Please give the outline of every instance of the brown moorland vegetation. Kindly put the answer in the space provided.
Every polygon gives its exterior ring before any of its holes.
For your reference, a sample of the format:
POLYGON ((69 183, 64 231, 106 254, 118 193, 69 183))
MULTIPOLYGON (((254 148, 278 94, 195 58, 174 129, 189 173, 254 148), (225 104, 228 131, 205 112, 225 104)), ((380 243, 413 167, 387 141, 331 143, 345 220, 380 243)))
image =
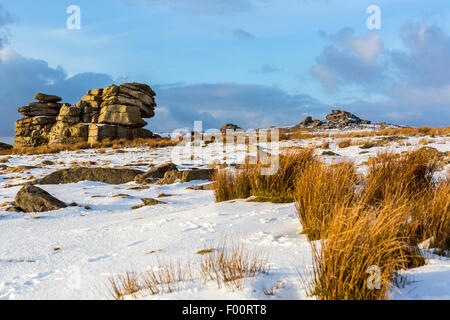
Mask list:
POLYGON ((450 238, 450 195, 449 178, 434 184, 432 179, 437 167, 437 160, 432 154, 416 151, 400 155, 385 152, 370 160, 368 173, 354 189, 355 183, 350 178, 339 180, 340 176, 351 177, 351 170, 340 175, 333 175, 332 165, 310 166, 297 181, 296 198, 297 211, 305 232, 310 240, 320 239, 320 242, 310 242, 313 250, 313 270, 308 279, 310 293, 321 299, 388 299, 389 287, 396 278, 395 273, 403 269, 418 267, 424 264, 424 259, 417 245, 426 240, 430 242, 429 247, 438 249, 440 254, 448 254, 450 238), (375 291, 367 286, 369 275, 374 269, 378 272, 379 286, 375 291))
POLYGON ((139 296, 148 294, 153 295, 167 294, 181 289, 183 282, 193 281, 197 278, 204 283, 211 281, 215 281, 220 289, 224 287, 231 291, 243 289, 243 281, 247 278, 252 278, 262 274, 267 274, 270 268, 267 257, 263 257, 260 252, 253 252, 249 250, 243 245, 229 245, 226 237, 223 237, 220 246, 216 248, 202 250, 200 263, 196 266, 199 268, 194 270, 190 261, 184 266, 179 261, 176 265, 171 263, 167 264, 159 263, 158 267, 150 269, 142 273, 132 272, 127 272, 109 277, 109 293, 112 298, 116 300, 123 300, 127 295, 135 298, 139 296))
POLYGON ((279 156, 279 169, 274 175, 266 175, 262 174, 263 165, 259 164, 255 165, 246 165, 241 169, 235 171, 223 170, 218 170, 214 177, 214 188, 215 198, 217 202, 227 201, 235 199, 241 199, 253 196, 264 199, 274 200, 276 202, 293 202, 293 193, 295 185, 295 181, 309 163, 317 161, 313 154, 313 149, 304 149, 286 152, 288 153, 279 156))
POLYGON ((122 148, 144 147, 155 148, 160 148, 178 145, 178 141, 174 141, 169 138, 161 138, 159 139, 139 139, 129 140, 123 139, 110 141, 109 139, 94 143, 82 142, 69 145, 47 146, 31 147, 15 148, 7 150, 1 150, 0 155, 24 155, 47 154, 52 154, 64 151, 74 151, 90 149, 97 149, 101 150, 107 148, 117 149, 122 148))

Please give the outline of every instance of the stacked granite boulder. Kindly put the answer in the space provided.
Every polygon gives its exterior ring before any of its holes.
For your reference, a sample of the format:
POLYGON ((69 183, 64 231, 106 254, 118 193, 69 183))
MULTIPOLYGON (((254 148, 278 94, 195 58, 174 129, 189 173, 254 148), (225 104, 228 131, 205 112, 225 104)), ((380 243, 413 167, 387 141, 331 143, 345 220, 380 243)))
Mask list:
POLYGON ((39 93, 34 97, 39 102, 32 102, 26 106, 19 108, 19 113, 26 117, 20 120, 15 123, 15 140, 14 145, 17 147, 36 146, 46 144, 48 143, 48 136, 58 116, 63 105, 59 102, 63 99, 57 96, 39 93))
POLYGON ((25 118, 16 122, 16 130, 15 147, 25 147, 30 146, 72 144, 85 141, 93 143, 108 139, 112 140, 119 139, 155 138, 154 133, 142 128, 148 124, 143 119, 155 116, 154 110, 156 106, 154 98, 156 94, 148 85, 135 83, 125 83, 118 86, 112 85, 103 89, 90 90, 79 102, 74 105, 60 102, 63 98, 38 93, 35 98, 40 102, 34 102, 18 110, 25 118))
POLYGON ((156 94, 148 85, 135 83, 125 83, 118 86, 112 85, 103 89, 101 102, 98 119, 93 119, 92 123, 89 129, 89 142, 101 141, 106 138, 113 139, 121 139, 152 138, 153 134, 149 131, 142 128, 148 124, 142 118, 151 118, 155 115, 154 110, 156 106, 154 98, 156 94))

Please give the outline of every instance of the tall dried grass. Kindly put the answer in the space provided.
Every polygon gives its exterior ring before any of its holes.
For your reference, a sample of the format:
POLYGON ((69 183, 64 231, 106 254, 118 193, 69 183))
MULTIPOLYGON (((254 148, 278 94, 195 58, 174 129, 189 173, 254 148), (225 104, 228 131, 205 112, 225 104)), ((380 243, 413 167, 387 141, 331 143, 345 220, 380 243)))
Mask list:
POLYGON ((338 139, 358 138, 380 136, 392 137, 396 136, 403 137, 408 137, 412 136, 419 137, 429 136, 433 137, 438 136, 446 136, 450 135, 450 126, 444 127, 431 128, 427 126, 420 128, 414 128, 410 127, 402 128, 387 128, 379 130, 367 131, 356 131, 341 133, 314 132, 310 129, 298 129, 283 135, 283 140, 299 140, 315 138, 321 138, 332 137, 338 139))
POLYGON ((139 282, 138 275, 134 272, 126 272, 128 273, 111 276, 109 277, 110 289, 110 293, 112 297, 116 300, 122 300, 126 296, 132 296, 136 297, 136 295, 141 289, 139 282))
POLYGON ((311 243, 313 251, 313 270, 309 277, 310 293, 321 299, 387 299, 396 273, 403 268, 414 268, 424 264, 424 259, 417 245, 425 240, 429 240, 431 248, 438 248, 442 254, 448 254, 450 239, 450 187, 449 178, 436 184, 432 179, 437 167, 437 159, 431 154, 418 151, 400 155, 395 155, 387 152, 379 154, 369 162, 368 175, 364 178, 355 193, 356 182, 352 178, 351 170, 335 174, 329 165, 317 165, 307 168, 298 180, 296 190, 296 202, 299 218, 310 240, 321 240, 311 243), (370 270, 378 270, 379 289, 367 286, 370 270))
POLYGON ((431 128, 427 126, 420 128, 414 128, 410 127, 402 128, 388 128, 380 130, 372 131, 359 131, 343 133, 334 135, 334 137, 339 138, 356 138, 378 136, 432 136, 430 137, 439 136, 446 136, 450 135, 450 126, 444 127, 431 128))
POLYGON ((109 292, 111 297, 116 300, 122 300, 128 296, 135 298, 139 296, 169 294, 182 289, 184 283, 188 281, 200 280, 200 283, 206 283, 210 281, 215 281, 219 288, 226 288, 232 291, 244 289, 244 279, 256 277, 261 274, 265 274, 269 272, 269 265, 267 257, 258 251, 250 251, 242 244, 235 245, 234 243, 229 244, 227 237, 223 237, 218 248, 212 243, 214 249, 209 248, 201 251, 201 260, 199 264, 191 264, 191 260, 184 265, 179 262, 175 264, 170 263, 166 264, 159 262, 158 268, 152 268, 142 273, 130 272, 109 277, 109 292))
POLYGON ((216 281, 219 288, 225 287, 230 290, 238 289, 239 290, 243 289, 244 284, 243 282, 245 278, 252 278, 260 274, 264 274, 269 272, 269 267, 267 258, 261 257, 261 254, 257 252, 253 254, 245 248, 245 246, 241 244, 228 246, 226 237, 224 238, 220 247, 220 248, 211 251, 203 256, 200 265, 202 278, 206 281, 216 281))
POLYGON ((279 169, 274 175, 262 175, 259 167, 251 169, 250 180, 252 195, 259 197, 268 197, 272 198, 276 197, 280 198, 293 198, 292 194, 294 190, 297 177, 301 175, 305 167, 317 161, 314 155, 314 149, 305 149, 301 150, 291 151, 279 157, 279 169))
POLYGON ((283 200, 282 202, 293 202, 293 193, 296 179, 307 165, 313 162, 317 161, 313 154, 313 149, 305 149, 301 150, 291 151, 279 157, 279 169, 274 175, 263 175, 262 170, 263 166, 261 164, 255 165, 248 165, 241 169, 235 171, 219 170, 214 177, 214 189, 215 197, 217 202, 246 198, 252 195, 258 197, 273 199, 283 200))
POLYGON ((387 300, 391 282, 395 272, 407 266, 408 258, 404 240, 398 236, 397 227, 404 217, 404 212, 402 207, 388 205, 378 208, 369 208, 365 206, 343 206, 335 210, 324 240, 311 243, 313 255, 313 272, 304 278, 305 282, 309 285, 309 293, 323 300, 387 300), (370 274, 371 270, 378 271, 377 274, 370 274))
POLYGON ((423 152, 416 151, 402 155, 398 155, 388 152, 378 153, 376 158, 369 159, 368 168, 367 183, 365 187, 364 200, 366 203, 373 204, 379 203, 385 200, 400 199, 404 197, 414 198, 421 197, 432 189, 432 178, 437 169, 437 161, 429 155, 423 152))
POLYGON ((334 164, 326 164, 317 162, 311 164, 303 170, 296 183, 295 194, 296 207, 298 216, 303 227, 303 233, 307 234, 309 240, 316 240, 321 238, 326 232, 336 206, 349 205, 352 203, 355 193, 355 188, 358 182, 354 164, 349 162, 334 164))
POLYGON ((93 143, 81 142, 68 145, 47 146, 15 148, 7 150, 1 150, 0 155, 24 155, 47 154, 53 154, 65 151, 74 151, 90 149, 97 149, 110 148, 114 149, 123 148, 144 147, 155 148, 160 148, 177 145, 178 141, 174 141, 169 138, 151 139, 141 139, 128 140, 126 139, 112 140, 106 139, 100 142, 93 143))
POLYGON ((250 176, 248 170, 236 171, 231 171, 227 169, 222 170, 216 170, 213 178, 213 182, 215 198, 216 202, 220 202, 227 201, 234 199, 244 199, 250 197, 251 193, 250 176))

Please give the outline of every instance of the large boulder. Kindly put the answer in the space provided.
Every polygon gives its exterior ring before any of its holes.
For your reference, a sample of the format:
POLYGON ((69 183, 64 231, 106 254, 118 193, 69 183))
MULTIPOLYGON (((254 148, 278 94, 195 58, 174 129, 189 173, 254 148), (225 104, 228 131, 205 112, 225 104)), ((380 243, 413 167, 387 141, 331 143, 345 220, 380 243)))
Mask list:
POLYGON ((80 115, 82 110, 81 107, 77 107, 75 106, 73 107, 69 104, 64 104, 61 109, 57 118, 57 122, 58 121, 71 124, 79 123, 80 121, 80 115))
POLYGON ((157 137, 150 131, 143 128, 132 128, 116 125, 93 124, 95 123, 89 125, 88 142, 92 144, 93 143, 100 142, 106 139, 114 140, 117 139, 123 139, 132 140, 141 138, 148 139, 157 137))
POLYGON ((75 183, 83 181, 92 181, 110 184, 124 184, 133 181, 137 175, 144 173, 138 170, 130 169, 100 168, 90 168, 80 167, 78 168, 72 168, 60 170, 52 173, 44 177, 33 182, 33 184, 47 185, 50 184, 64 184, 75 183))
POLYGON ((88 142, 91 143, 100 142, 106 139, 115 139, 117 136, 117 131, 118 127, 114 125, 91 124, 90 124, 89 129, 88 138, 88 142))
POLYGON ((182 176, 181 178, 182 182, 187 182, 199 180, 207 180, 212 181, 215 170, 213 169, 194 169, 192 170, 182 171, 182 176))
POLYGON ((18 192, 15 198, 15 205, 21 209, 25 212, 44 212, 62 209, 68 207, 65 203, 49 194, 49 193, 42 189, 32 185, 26 185, 18 192))
POLYGON ((159 185, 163 185, 172 184, 178 182, 184 183, 199 180, 208 180, 212 182, 215 170, 213 169, 191 169, 193 170, 179 171, 169 171, 165 173, 164 178, 157 182, 159 185))
POLYGON ((53 116, 57 116, 59 113, 61 106, 60 104, 54 103, 49 103, 33 102, 29 104, 28 105, 18 109, 19 113, 27 117, 53 116))
POLYGON ((55 95, 50 95, 41 93, 37 93, 34 98, 35 99, 41 102, 48 103, 54 103, 62 101, 62 98, 55 95))
POLYGON ((138 183, 147 182, 151 182, 158 179, 162 179, 166 173, 166 172, 173 171, 178 171, 177 166, 170 162, 152 168, 148 171, 145 173, 136 176, 135 181, 138 183))
POLYGON ((142 128, 148 124, 142 119, 139 107, 134 106, 118 105, 112 105, 110 106, 102 107, 98 121, 101 124, 105 124, 120 125, 133 128, 142 128))
POLYGON ((56 121, 56 117, 29 117, 16 121, 15 126, 15 134, 14 145, 16 148, 25 147, 32 147, 39 146, 47 144, 49 140, 48 136, 51 131, 52 127, 56 121))
POLYGON ((49 146, 54 146, 64 144, 75 144, 81 142, 87 141, 88 139, 89 128, 89 124, 79 123, 74 124, 70 124, 65 122, 57 122, 52 128, 49 134, 49 143, 48 141, 49 146))
POLYGON ((154 109, 156 105, 154 99, 155 93, 149 86, 135 83, 125 83, 118 86, 112 85, 104 89, 103 94, 103 99, 102 108, 113 105, 134 106, 139 108, 142 118, 150 118, 154 116, 154 109))
POLYGON ((302 126, 306 126, 304 127, 311 125, 312 125, 313 121, 312 117, 310 116, 307 117, 298 125, 302 126))

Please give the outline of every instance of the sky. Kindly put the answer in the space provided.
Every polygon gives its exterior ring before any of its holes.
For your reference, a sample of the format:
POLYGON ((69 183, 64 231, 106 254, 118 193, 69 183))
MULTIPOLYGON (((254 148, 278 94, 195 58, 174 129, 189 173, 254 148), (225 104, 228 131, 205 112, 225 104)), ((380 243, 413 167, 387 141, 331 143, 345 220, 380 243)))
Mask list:
POLYGON ((18 108, 31 102, 38 91, 62 96, 65 102, 76 103, 90 89, 126 82, 141 82, 149 84, 157 93, 156 116, 148 121, 147 129, 158 132, 193 127, 194 121, 203 120, 203 129, 218 128, 225 123, 236 123, 245 129, 298 124, 308 115, 321 119, 333 109, 342 109, 352 112, 365 119, 415 126, 448 126, 450 121, 450 4, 448 0, 153 0, 58 0, 0 0, 0 108, 3 115, 0 120, 0 136, 14 136, 14 122, 20 118, 18 108), (369 30, 367 8, 374 5, 380 8, 380 28, 369 30), (80 9, 80 29, 68 28, 67 21, 74 13, 67 8, 74 5, 80 9))

